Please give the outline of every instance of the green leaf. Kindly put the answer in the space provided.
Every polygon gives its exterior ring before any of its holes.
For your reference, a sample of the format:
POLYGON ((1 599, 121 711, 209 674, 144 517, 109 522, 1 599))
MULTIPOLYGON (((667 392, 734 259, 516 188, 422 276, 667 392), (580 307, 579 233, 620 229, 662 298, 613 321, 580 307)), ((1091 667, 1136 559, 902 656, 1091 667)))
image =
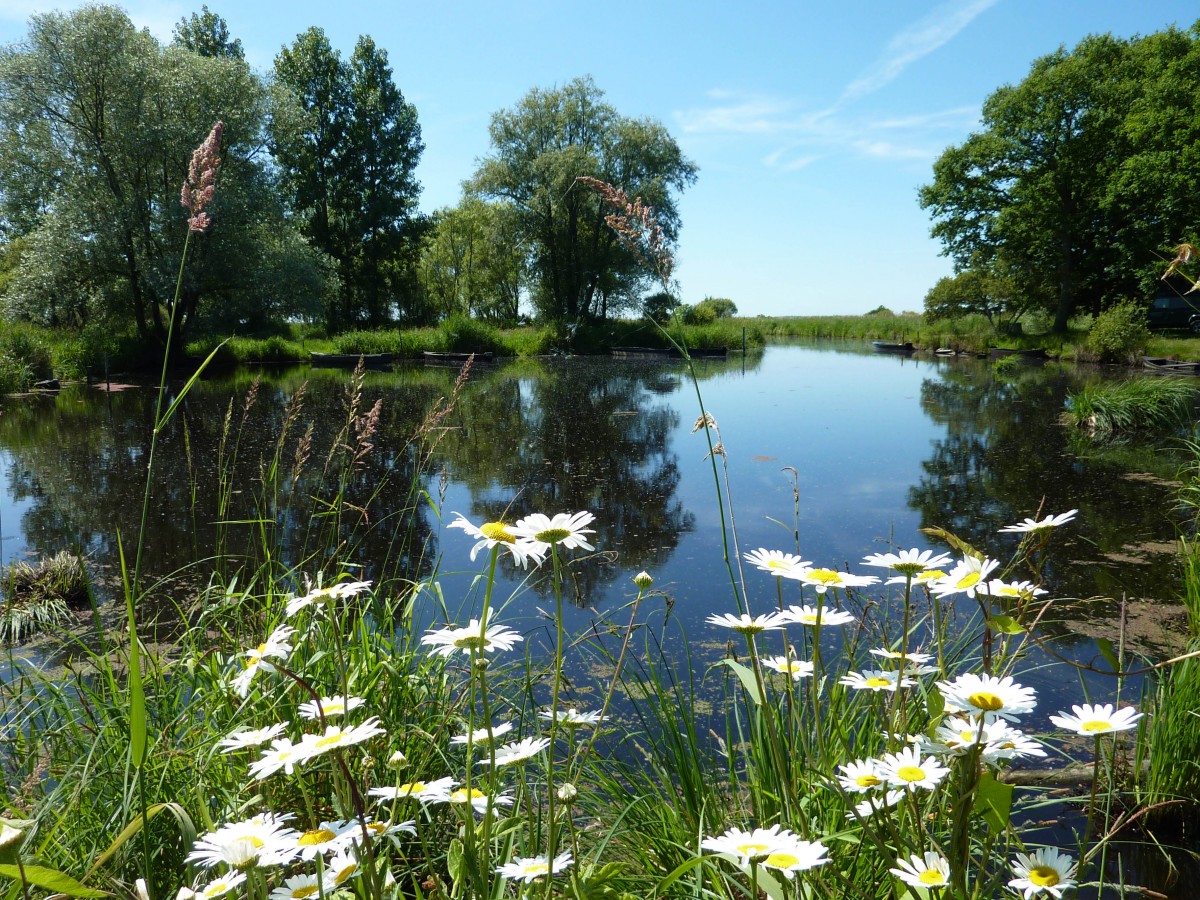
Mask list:
POLYGON ((655 895, 666 892, 669 887, 683 875, 700 865, 705 861, 705 856, 697 856, 682 863, 673 870, 660 881, 655 887, 655 895))
POLYGON ((1102 638, 1097 640, 1097 645, 1100 653, 1107 663, 1110 665, 1114 672, 1119 672, 1121 667, 1118 659, 1114 651, 1111 640, 1102 638))
MULTIPOLYGON (((145 821, 148 822, 164 810, 170 810, 179 823, 185 846, 190 845, 195 840, 195 830, 186 811, 176 803, 158 803, 150 806, 146 812, 145 821)), ((121 832, 104 852, 93 863, 85 877, 89 877, 115 855, 118 850, 140 830, 143 825, 143 816, 139 813, 121 832)))
POLYGON ((1024 633, 1025 629, 1012 616, 996 616, 988 618, 987 623, 989 629, 996 633, 1014 635, 1024 633))
POLYGON ((19 882, 23 881, 27 884, 72 897, 87 898, 97 898, 109 896, 106 892, 87 887, 69 876, 54 869, 41 866, 27 865, 20 867, 16 865, 0 865, 0 876, 19 882), (22 880, 22 870, 25 876, 22 880))
POLYGON ((932 721, 938 719, 944 714, 945 708, 945 698, 939 690, 935 689, 929 691, 926 702, 927 710, 929 716, 932 721))
POLYGON ((966 556, 971 556, 982 560, 986 556, 968 543, 940 527, 919 528, 922 533, 943 540, 956 550, 966 556))
POLYGON ((166 412, 156 424, 156 429, 161 431, 173 416, 175 412, 214 357, 229 339, 228 338, 216 346, 196 370, 177 395, 166 412))
POLYGON ((117 540, 121 572, 127 610, 130 646, 128 678, 131 758, 136 767, 141 768, 145 760, 147 737, 145 699, 140 666, 140 648, 136 628, 135 602, 127 568, 122 542, 118 531, 117 540))
POLYGON ((982 775, 976 785, 973 812, 982 816, 994 832, 1001 833, 1006 829, 1009 822, 1014 788, 1013 785, 998 781, 991 772, 982 775))
POLYGON ((761 695, 753 672, 749 667, 730 659, 723 659, 719 662, 731 669, 738 677, 744 688, 756 705, 763 706, 763 699, 761 695))
POLYGON ((460 839, 456 838, 451 841, 447 855, 447 867, 456 888, 467 882, 469 874, 467 870, 465 849, 463 843, 460 839))

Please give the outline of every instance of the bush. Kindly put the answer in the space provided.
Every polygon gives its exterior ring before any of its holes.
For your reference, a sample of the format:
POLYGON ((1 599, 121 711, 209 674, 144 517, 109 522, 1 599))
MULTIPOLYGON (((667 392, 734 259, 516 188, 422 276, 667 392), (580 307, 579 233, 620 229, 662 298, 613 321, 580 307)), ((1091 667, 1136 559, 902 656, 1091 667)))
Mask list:
POLYGON ((1114 305, 1097 316, 1092 324, 1086 340, 1086 348, 1100 362, 1130 362, 1144 351, 1150 337, 1145 321, 1145 311, 1138 305, 1131 302, 1123 302, 1114 305))
POLYGON ((684 305, 680 307, 680 318, 684 325, 710 325, 716 322, 718 317, 717 310, 710 305, 701 303, 694 306, 684 305))

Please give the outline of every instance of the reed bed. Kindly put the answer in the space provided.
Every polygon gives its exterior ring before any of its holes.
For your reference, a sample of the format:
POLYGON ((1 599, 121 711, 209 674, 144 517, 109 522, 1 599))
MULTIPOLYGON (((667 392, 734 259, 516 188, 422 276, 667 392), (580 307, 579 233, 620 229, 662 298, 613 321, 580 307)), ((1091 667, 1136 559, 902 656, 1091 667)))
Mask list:
POLYGON ((1071 423, 1096 437, 1107 438, 1133 431, 1173 431, 1190 420, 1197 395, 1196 387, 1190 381, 1163 377, 1143 377, 1120 382, 1093 383, 1070 393, 1067 399, 1067 417, 1071 423))

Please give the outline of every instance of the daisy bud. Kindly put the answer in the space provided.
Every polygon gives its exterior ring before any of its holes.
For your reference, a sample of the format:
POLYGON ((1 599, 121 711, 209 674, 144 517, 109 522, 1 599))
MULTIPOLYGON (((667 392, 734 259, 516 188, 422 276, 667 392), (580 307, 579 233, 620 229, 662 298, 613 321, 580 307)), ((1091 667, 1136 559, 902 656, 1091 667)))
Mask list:
POLYGON ((6 822, 0 821, 0 849, 8 848, 19 844, 24 835, 22 830, 11 826, 6 822))
POLYGON ((407 762, 407 758, 401 751, 397 750, 390 755, 388 762, 392 765, 400 765, 407 762))
POLYGON ((644 590, 649 589, 653 584, 653 579, 646 571, 642 571, 633 577, 633 582, 639 589, 644 590))
POLYGON ((578 794, 576 787, 571 783, 567 782, 559 786, 556 792, 557 799, 565 805, 569 806, 573 804, 578 794))

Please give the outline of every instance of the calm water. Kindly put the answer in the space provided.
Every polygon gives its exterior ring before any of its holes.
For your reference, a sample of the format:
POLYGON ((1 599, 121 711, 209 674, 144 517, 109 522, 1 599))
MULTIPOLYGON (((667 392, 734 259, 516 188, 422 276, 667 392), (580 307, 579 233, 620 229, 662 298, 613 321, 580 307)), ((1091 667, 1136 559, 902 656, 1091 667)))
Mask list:
MULTIPOLYGON (((1155 659, 1169 652, 1180 578, 1173 557, 1176 528, 1171 477, 1181 460, 1162 448, 1092 448, 1059 422, 1067 389, 1086 376, 1053 363, 997 379, 985 361, 904 359, 851 348, 775 346, 749 358, 696 363, 705 404, 719 425, 739 546, 797 551, 818 565, 862 572, 861 557, 897 546, 942 546, 919 533, 922 527, 943 527, 1004 560, 1019 540, 996 530, 1027 517, 1079 508, 1077 520, 1055 533, 1041 583, 1057 601, 1042 628, 1063 653, 1083 662, 1099 661, 1096 637, 1116 637, 1121 597, 1129 601, 1130 647, 1155 659)), ((480 603, 467 535, 444 527, 458 511, 476 523, 533 512, 591 510, 598 517, 593 541, 602 554, 570 566, 568 631, 584 630, 597 611, 613 611, 634 595, 630 577, 645 568, 673 601, 673 616, 704 667, 717 659, 730 633, 704 623, 708 614, 735 611, 720 542, 720 516, 704 432, 692 432, 700 407, 682 364, 583 358, 512 363, 477 369, 442 429, 425 487, 433 504, 407 491, 419 452, 406 442, 427 408, 452 389, 455 371, 416 367, 366 376, 362 408, 382 400, 374 446, 340 488, 365 519, 339 556, 367 578, 428 574, 436 561, 450 615, 462 622, 480 603)), ((346 373, 303 369, 264 372, 254 403, 245 408, 251 375, 198 384, 161 444, 145 569, 164 580, 158 592, 185 603, 206 578, 219 543, 227 554, 252 553, 263 532, 285 548, 283 563, 307 574, 330 565, 317 551, 338 527, 317 515, 336 489, 321 471, 346 414, 346 373), (304 405, 278 456, 290 474, 301 433, 312 422, 312 448, 292 490, 255 506, 258 478, 273 455, 289 401, 304 384, 304 405), (234 474, 226 511, 217 513, 221 467, 234 474), (219 445, 227 416, 239 440, 219 445)), ((154 395, 145 387, 107 394, 78 385, 48 397, 0 399, 0 562, 76 547, 88 552, 104 593, 111 593, 118 531, 128 543, 136 536, 154 395)), ((526 631, 534 644, 552 600, 542 584, 525 585, 504 565, 505 623, 526 631)), ((1032 654, 1021 679, 1039 687, 1045 712, 1082 699, 1080 680, 1032 654)), ((775 603, 773 579, 749 569, 748 590, 758 612, 775 603)), ((1084 678, 1097 701, 1111 698, 1111 681, 1090 674, 1084 678)), ((418 614, 423 625, 443 620, 433 606, 418 614)))

